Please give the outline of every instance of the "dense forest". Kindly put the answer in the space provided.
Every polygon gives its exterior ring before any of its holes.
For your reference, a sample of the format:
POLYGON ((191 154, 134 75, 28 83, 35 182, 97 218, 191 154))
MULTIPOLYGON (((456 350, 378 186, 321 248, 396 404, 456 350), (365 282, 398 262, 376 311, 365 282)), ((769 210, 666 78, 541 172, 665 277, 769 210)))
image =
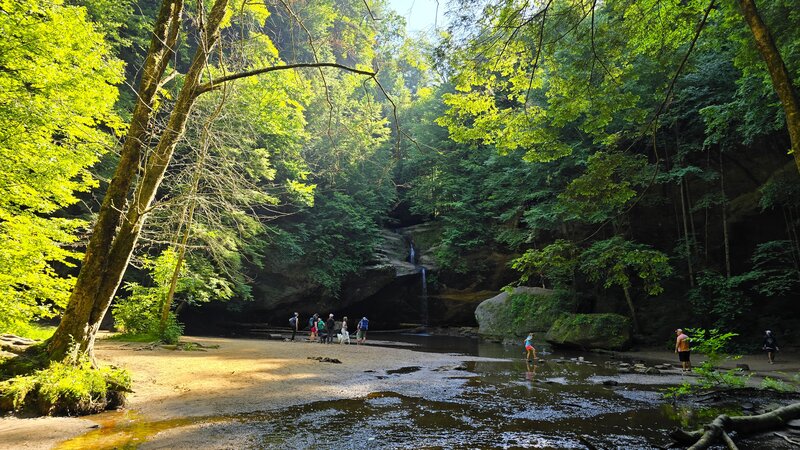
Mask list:
POLYGON ((89 354, 100 325, 174 341, 187 328, 203 332, 230 321, 284 324, 291 310, 369 314, 386 327, 416 321, 421 270, 424 293, 440 300, 421 321, 439 325, 473 325, 475 305, 509 285, 553 288, 569 312, 614 312, 627 316, 640 339, 662 343, 679 324, 724 329, 750 337, 768 327, 790 340, 797 321, 800 277, 800 112, 796 86, 800 76, 800 6, 796 0, 738 1, 453 0, 446 5, 448 21, 427 34, 406 35, 404 20, 382 0, 214 0, 0 0, 0 252, 0 331, 25 335, 38 325, 59 325, 46 347, 50 359, 64 357, 72 346, 89 354), (450 313, 448 301, 466 304, 467 313, 450 313))

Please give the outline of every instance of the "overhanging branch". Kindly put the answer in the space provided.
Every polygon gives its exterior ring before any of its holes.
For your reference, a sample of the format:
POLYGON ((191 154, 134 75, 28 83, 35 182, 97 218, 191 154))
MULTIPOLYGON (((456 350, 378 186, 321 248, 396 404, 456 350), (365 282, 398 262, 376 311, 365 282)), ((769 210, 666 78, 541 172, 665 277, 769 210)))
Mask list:
POLYGON ((302 68, 314 68, 331 67, 374 78, 378 74, 375 72, 358 69, 336 63, 321 62, 319 63, 300 63, 274 66, 243 72, 228 75, 217 78, 209 82, 200 85, 195 89, 196 96, 212 90, 216 89, 226 82, 276 71, 297 69, 302 68))

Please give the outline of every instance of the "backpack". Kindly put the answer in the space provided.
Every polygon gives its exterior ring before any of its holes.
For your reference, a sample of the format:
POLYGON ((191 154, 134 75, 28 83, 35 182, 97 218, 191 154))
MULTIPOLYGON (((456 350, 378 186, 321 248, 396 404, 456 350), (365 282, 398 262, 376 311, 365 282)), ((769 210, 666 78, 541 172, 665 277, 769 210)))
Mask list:
POLYGON ((294 328, 295 327, 297 322, 297 318, 295 316, 291 316, 289 320, 290 326, 294 328))
POLYGON ((359 323, 358 327, 363 330, 367 330, 368 328, 368 320, 366 319, 362 319, 359 323))

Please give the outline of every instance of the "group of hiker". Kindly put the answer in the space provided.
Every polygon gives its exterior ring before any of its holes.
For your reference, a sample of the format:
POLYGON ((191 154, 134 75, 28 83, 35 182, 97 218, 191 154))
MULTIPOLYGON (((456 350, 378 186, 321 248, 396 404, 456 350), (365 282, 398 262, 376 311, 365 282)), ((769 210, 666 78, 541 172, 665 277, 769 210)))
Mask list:
MULTIPOLYGON (((340 343, 350 343, 350 333, 348 327, 348 319, 345 315, 339 325, 331 312, 325 321, 318 313, 314 313, 308 320, 309 341, 313 342, 317 341, 321 343, 333 343, 336 337, 340 343)), ((369 325, 369 320, 365 315, 358 323, 356 327, 356 343, 359 344, 366 342, 366 335, 369 325)), ((299 313, 295 312, 289 320, 290 327, 292 331, 291 341, 294 341, 297 333, 300 329, 300 320, 299 313)))

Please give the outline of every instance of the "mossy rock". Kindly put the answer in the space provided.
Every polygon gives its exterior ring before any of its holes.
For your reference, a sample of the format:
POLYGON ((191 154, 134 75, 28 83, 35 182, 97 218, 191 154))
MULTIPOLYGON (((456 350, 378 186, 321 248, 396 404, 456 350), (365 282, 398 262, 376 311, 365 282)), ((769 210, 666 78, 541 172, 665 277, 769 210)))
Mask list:
POLYGON ((623 350, 629 348, 631 341, 631 322, 626 316, 610 314, 574 314, 563 316, 556 320, 547 333, 546 340, 553 345, 591 349, 623 350))
POLYGON ((0 382, 0 412, 19 412, 42 415, 83 415, 97 413, 107 409, 116 408, 124 405, 126 393, 130 392, 131 383, 130 376, 125 370, 109 367, 93 368, 87 357, 83 357, 76 363, 54 362, 48 367, 26 375, 20 375, 0 382))
POLYGON ((479 325, 479 333, 485 336, 496 337, 523 336, 532 331, 545 332, 560 317, 572 311, 571 302, 562 295, 554 291, 536 287, 517 287, 511 294, 503 292, 479 304, 475 311, 475 315, 479 325))

